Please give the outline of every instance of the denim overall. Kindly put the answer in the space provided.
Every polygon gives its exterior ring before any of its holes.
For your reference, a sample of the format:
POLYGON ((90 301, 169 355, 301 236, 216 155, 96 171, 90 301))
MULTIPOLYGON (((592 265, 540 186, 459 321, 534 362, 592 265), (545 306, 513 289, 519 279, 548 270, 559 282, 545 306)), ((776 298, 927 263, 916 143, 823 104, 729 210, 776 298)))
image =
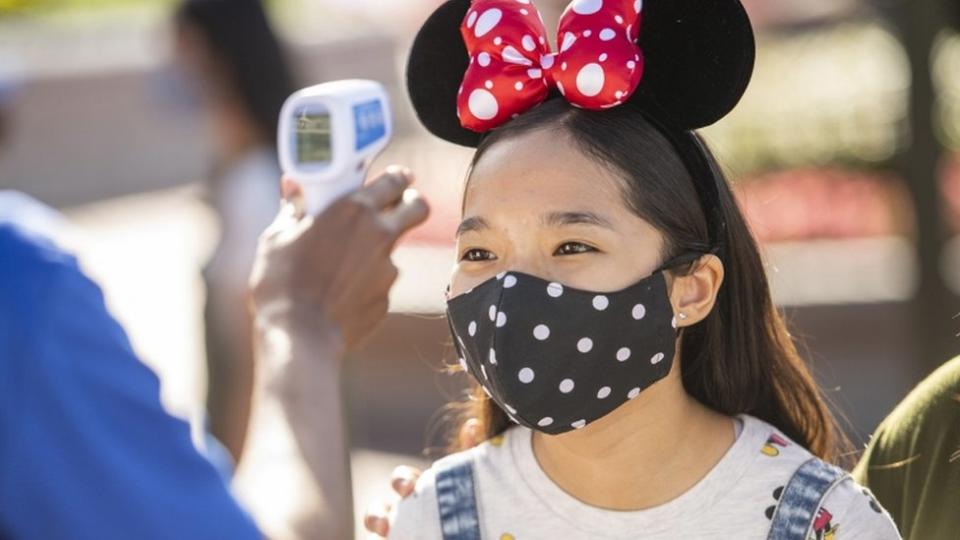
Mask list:
MULTIPOLYGON (((767 540, 807 540, 822 501, 831 490, 847 477, 847 473, 816 458, 812 458, 799 467, 783 490, 773 516, 767 540)), ((480 524, 476 502, 474 475, 470 454, 466 454, 457 458, 447 458, 440 464, 436 474, 436 489, 443 540, 481 540, 480 524)))

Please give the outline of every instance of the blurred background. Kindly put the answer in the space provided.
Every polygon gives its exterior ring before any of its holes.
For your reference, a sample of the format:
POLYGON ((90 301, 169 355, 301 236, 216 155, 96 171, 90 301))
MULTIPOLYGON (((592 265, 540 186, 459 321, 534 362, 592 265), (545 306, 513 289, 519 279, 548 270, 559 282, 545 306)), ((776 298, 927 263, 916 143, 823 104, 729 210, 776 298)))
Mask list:
MULTIPOLYGON (((226 14, 172 0, 0 0, 0 189, 24 192, 62 211, 66 220, 47 215, 43 220, 77 251, 85 268, 103 284, 112 311, 126 327, 142 358, 161 374, 165 406, 197 424, 207 408, 212 428, 231 446, 246 418, 245 389, 252 383, 252 365, 245 342, 242 296, 257 233, 272 217, 279 198, 273 136, 278 103, 297 87, 340 78, 373 78, 392 90, 397 137, 373 169, 397 162, 412 167, 435 212, 428 224, 404 240, 395 260, 402 269, 386 324, 347 364, 346 388, 358 509, 385 490, 391 467, 436 457, 444 443, 443 405, 461 397, 462 380, 443 371, 450 358, 442 295, 453 261, 453 236, 469 151, 431 138, 415 121, 401 83, 405 54, 417 28, 439 0, 300 0, 238 1, 226 14)), ((759 52, 755 80, 735 114, 703 132, 732 177, 738 196, 763 247, 777 303, 783 307, 821 383, 858 445, 917 381, 960 350, 960 3, 953 0, 743 0, 758 30, 759 52)), ((539 0, 549 27, 553 28, 566 1, 539 0)))

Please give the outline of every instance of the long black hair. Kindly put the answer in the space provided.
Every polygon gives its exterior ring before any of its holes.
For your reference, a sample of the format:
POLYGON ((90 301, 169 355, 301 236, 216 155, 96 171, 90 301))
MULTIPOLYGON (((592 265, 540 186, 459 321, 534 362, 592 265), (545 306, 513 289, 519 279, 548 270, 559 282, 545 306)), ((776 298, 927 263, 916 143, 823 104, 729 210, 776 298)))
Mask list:
POLYGON ((262 4, 259 0, 185 0, 178 8, 175 17, 176 23, 200 30, 216 62, 222 67, 228 83, 236 92, 255 125, 262 142, 270 144, 275 140, 277 123, 281 107, 286 98, 296 90, 296 82, 278 39, 271 27, 262 4))
MULTIPOLYGON (((770 423, 823 459, 835 461, 850 446, 836 424, 772 300, 759 250, 725 178, 707 146, 695 134, 685 133, 667 137, 668 131, 652 123, 644 113, 629 104, 605 111, 586 111, 571 106, 561 99, 552 99, 489 133, 482 139, 473 158, 474 166, 491 147, 535 130, 549 129, 569 137, 584 154, 620 176, 624 202, 634 213, 656 227, 665 237, 662 261, 692 251, 716 250, 724 265, 725 277, 712 312, 702 322, 682 330, 680 352, 681 377, 687 392, 708 407, 728 415, 747 413, 770 423), (682 137, 693 138, 707 169, 702 171, 688 165, 689 156, 682 157, 675 142, 682 137)), ((479 418, 488 437, 494 437, 510 425, 506 414, 477 387, 461 418, 479 418)), ((689 272, 696 262, 673 272, 689 272)))

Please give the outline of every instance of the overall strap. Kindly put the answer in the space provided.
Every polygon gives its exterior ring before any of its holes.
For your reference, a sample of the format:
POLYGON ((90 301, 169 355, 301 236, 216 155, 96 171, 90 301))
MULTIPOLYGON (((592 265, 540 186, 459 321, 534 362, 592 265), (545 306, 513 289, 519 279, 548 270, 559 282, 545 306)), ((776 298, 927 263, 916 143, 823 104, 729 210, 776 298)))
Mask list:
POLYGON ((783 490, 772 520, 768 540, 806 540, 818 515, 821 503, 832 489, 847 477, 847 473, 837 467, 816 458, 811 458, 799 467, 783 490))
POLYGON ((472 458, 471 453, 464 453, 445 458, 437 463, 436 478, 435 482, 442 535, 444 540, 481 540, 472 458))

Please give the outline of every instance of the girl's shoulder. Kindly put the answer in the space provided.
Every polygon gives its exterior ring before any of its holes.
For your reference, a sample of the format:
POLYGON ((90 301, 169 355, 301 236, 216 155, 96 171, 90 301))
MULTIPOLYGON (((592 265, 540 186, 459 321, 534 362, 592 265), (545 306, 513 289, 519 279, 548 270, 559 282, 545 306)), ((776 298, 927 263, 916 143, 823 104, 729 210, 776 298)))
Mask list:
POLYGON ((506 443, 510 439, 519 435, 523 428, 514 426, 501 435, 496 436, 473 448, 452 454, 438 460, 420 476, 417 482, 414 492, 395 506, 392 513, 389 540, 415 539, 420 540, 441 540, 439 507, 438 500, 438 479, 441 483, 440 490, 444 489, 443 482, 462 482, 465 469, 469 469, 471 482, 477 482, 481 473, 500 470, 512 457, 506 443))
MULTIPOLYGON (((824 497, 817 512, 811 538, 820 539, 843 540, 849 538, 867 538, 881 540, 897 540, 900 536, 892 519, 867 488, 860 485, 844 472, 841 478, 824 497)), ((767 478, 766 488, 774 487, 767 498, 766 516, 771 520, 784 492, 794 475, 808 461, 817 459, 807 449, 793 441, 773 426, 753 417, 741 415, 744 431, 752 433, 753 445, 757 454, 752 468, 755 475, 767 478)))

